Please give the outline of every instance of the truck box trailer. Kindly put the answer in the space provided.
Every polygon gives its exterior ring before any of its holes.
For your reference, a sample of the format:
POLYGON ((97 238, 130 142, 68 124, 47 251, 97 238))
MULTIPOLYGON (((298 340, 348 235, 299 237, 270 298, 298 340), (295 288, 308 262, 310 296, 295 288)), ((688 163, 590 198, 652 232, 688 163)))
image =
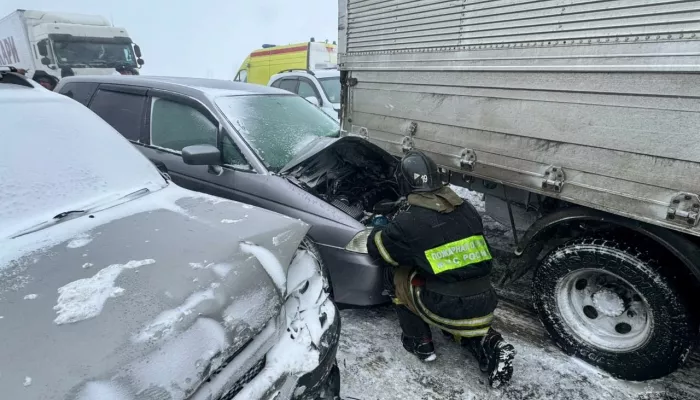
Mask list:
POLYGON ((29 77, 39 74, 47 74, 59 79, 65 76, 76 75, 100 75, 116 73, 116 68, 125 67, 134 70, 143 64, 140 48, 134 44, 124 28, 114 27, 105 17, 78 14, 46 12, 31 10, 18 10, 0 19, 0 65, 26 69, 29 77))
POLYGON ((515 255, 500 283, 504 285, 533 272, 533 304, 549 333, 562 349, 625 379, 641 380, 664 376, 684 363, 698 337, 700 260, 700 1, 596 0, 488 0, 339 0, 339 63, 343 85, 342 126, 344 134, 362 136, 398 157, 414 148, 429 154, 445 171, 445 180, 485 193, 487 212, 514 229, 515 255))

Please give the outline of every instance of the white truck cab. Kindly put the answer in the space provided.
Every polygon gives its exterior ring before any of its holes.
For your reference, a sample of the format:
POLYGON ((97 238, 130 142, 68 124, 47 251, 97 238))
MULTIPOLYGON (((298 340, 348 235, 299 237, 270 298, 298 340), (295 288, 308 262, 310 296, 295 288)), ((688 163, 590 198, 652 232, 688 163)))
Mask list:
POLYGON ((282 89, 295 93, 321 108, 327 114, 337 120, 339 120, 340 106, 340 73, 338 69, 332 67, 332 69, 308 70, 291 70, 273 75, 268 82, 268 86, 276 87, 282 89))
POLYGON ((35 76, 37 72, 59 78, 74 75, 107 75, 116 73, 118 69, 127 69, 134 71, 144 64, 139 46, 134 45, 125 28, 115 27, 104 17, 78 14, 48 12, 29 10, 17 10, 0 20, 0 65, 11 66, 28 71, 27 76, 35 76))

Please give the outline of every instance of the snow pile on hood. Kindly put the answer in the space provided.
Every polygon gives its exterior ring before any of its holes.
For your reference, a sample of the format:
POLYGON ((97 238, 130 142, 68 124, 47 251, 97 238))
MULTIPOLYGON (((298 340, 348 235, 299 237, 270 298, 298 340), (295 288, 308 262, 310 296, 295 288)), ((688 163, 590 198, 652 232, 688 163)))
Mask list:
POLYGON ((69 242, 67 245, 68 248, 77 248, 82 247, 88 244, 92 241, 92 238, 86 233, 84 233, 79 235, 69 242))
POLYGON ((115 281, 122 271, 156 263, 152 258, 138 261, 130 261, 125 264, 113 264, 99 271, 92 277, 74 281, 58 289, 59 296, 55 308, 58 315, 54 322, 59 325, 76 322, 94 317, 100 314, 107 299, 119 296, 124 292, 123 288, 113 286, 115 281))
POLYGON ((284 296, 286 292, 286 276, 285 271, 281 264, 271 251, 263 247, 247 242, 241 242, 240 247, 243 252, 255 256, 266 271, 282 295, 284 296))
POLYGON ((255 379, 248 384, 234 399, 260 399, 269 388, 270 383, 276 381, 284 375, 292 374, 300 377, 318 367, 320 358, 321 337, 333 323, 336 317, 336 309, 332 302, 328 300, 328 294, 323 289, 324 284, 322 276, 318 272, 320 268, 315 258, 306 251, 298 251, 289 269, 289 283, 296 283, 297 287, 290 292, 290 296, 285 305, 287 318, 288 329, 277 344, 267 353, 266 366, 255 379), (304 287, 308 279, 309 286, 302 294, 298 286, 304 287), (320 317, 324 312, 327 318, 321 327, 320 317))

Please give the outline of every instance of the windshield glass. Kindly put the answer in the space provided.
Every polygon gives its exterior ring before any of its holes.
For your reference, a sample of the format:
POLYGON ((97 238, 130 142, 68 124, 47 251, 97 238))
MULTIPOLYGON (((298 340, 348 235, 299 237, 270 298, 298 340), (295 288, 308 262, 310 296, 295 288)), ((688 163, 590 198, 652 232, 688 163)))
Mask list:
POLYGON ((0 222, 0 238, 6 238, 22 230, 47 221, 62 212, 81 209, 94 203, 125 195, 144 188, 156 190, 167 184, 152 164, 124 138, 99 117, 77 102, 48 99, 23 101, 12 98, 3 101, 0 96, 0 109, 5 111, 2 115, 3 143, 0 147, 0 222))
POLYGON ((221 97, 216 100, 218 106, 229 121, 238 131, 272 172, 278 172, 301 150, 315 139, 319 137, 334 137, 339 135, 339 124, 318 108, 299 96, 291 95, 253 95, 251 96, 241 96, 221 97))
POLYGON ((333 103, 340 103, 340 94, 341 90, 340 79, 339 77, 333 77, 329 78, 324 78, 318 79, 329 101, 333 103))
POLYGON ((60 41, 53 41, 53 48, 59 66, 68 66, 115 67, 123 65, 128 65, 133 67, 137 66, 131 45, 124 43, 102 43, 71 41, 62 42, 60 41))

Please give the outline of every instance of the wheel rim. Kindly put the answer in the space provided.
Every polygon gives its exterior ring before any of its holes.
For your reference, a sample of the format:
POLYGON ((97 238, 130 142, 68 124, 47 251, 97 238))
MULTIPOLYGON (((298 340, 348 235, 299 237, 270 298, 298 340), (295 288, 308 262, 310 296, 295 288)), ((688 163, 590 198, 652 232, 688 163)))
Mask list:
POLYGON ((580 269, 569 273, 560 280, 556 289, 556 302, 562 318, 574 335, 582 341, 602 350, 613 352, 630 352, 643 346, 650 340, 653 324, 653 315, 646 299, 631 284, 615 274, 608 271, 597 269, 580 269))

